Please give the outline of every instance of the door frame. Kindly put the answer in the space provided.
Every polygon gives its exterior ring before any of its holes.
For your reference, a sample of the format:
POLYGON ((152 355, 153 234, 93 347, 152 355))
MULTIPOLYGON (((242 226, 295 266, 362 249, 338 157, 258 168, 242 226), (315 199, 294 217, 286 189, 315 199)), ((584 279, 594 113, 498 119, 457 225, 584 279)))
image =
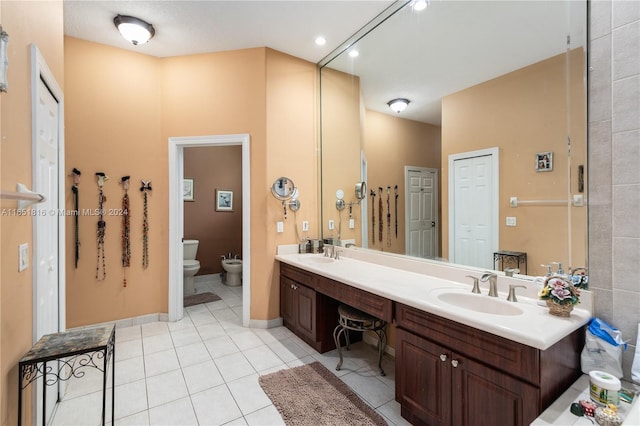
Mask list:
POLYGON ((455 262, 454 256, 455 250, 455 222, 454 210, 452 207, 452 203, 455 198, 455 184, 454 161, 483 156, 490 156, 492 164, 492 174, 491 178, 492 188, 492 199, 488 201, 493 211, 491 223, 492 230, 490 231, 494 253, 499 245, 499 222, 500 218, 499 201, 499 147, 483 149, 448 155, 448 233, 449 237, 448 246, 449 250, 448 257, 450 262, 455 262))
POLYGON ((184 316, 183 297, 183 251, 182 246, 184 214, 183 191, 182 181, 184 173, 184 148, 193 147, 213 147, 241 145, 242 149, 242 243, 243 275, 242 298, 243 303, 242 316, 243 326, 248 327, 250 322, 251 261, 250 238, 250 134, 219 135, 184 137, 172 137, 168 138, 169 160, 169 286, 168 313, 169 321, 178 321, 184 316))
POLYGON ((409 228, 408 224, 410 219, 409 202, 409 171, 431 172, 435 174, 434 190, 437 206, 435 215, 436 217, 435 248, 434 258, 440 257, 440 245, 439 237, 441 230, 440 219, 439 215, 440 211, 440 184, 439 169, 433 168, 414 166, 410 166, 404 165, 404 176, 405 192, 404 196, 405 202, 405 252, 409 253, 410 249, 409 244, 409 228))
MULTIPOLYGON (((58 331, 64 331, 66 327, 66 297, 65 290, 66 286, 65 215, 60 213, 64 209, 65 203, 66 186, 64 138, 64 94, 36 44, 30 44, 31 66, 32 139, 32 181, 36 182, 38 166, 37 151, 38 140, 37 135, 38 111, 38 80, 41 79, 58 102, 58 163, 58 197, 56 201, 57 229, 58 251, 57 256, 58 262, 57 266, 58 276, 58 316, 57 327, 58 331)), ((32 339, 35 344, 39 332, 38 325, 38 305, 37 284, 38 276, 34 261, 32 264, 32 286, 33 290, 32 301, 33 311, 32 339)), ((38 259, 37 244, 37 227, 34 215, 32 222, 33 231, 32 246, 32 259, 38 259)), ((37 420, 39 412, 38 408, 41 395, 34 385, 33 390, 33 399, 36 403, 32 404, 33 418, 37 420)), ((64 392, 64 384, 60 381, 59 392, 64 392)))

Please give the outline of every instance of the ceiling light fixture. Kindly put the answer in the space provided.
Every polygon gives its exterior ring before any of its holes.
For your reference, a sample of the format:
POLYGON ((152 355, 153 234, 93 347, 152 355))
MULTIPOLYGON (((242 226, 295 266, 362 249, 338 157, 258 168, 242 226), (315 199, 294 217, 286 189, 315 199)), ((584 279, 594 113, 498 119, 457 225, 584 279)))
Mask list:
POLYGON ((355 49, 351 49, 353 50, 349 51, 349 56, 353 58, 357 57, 358 55, 359 57, 359 52, 355 49))
POLYGON ((421 11, 425 9, 428 5, 428 0, 415 0, 412 6, 414 11, 421 11))
POLYGON ((403 98, 397 98, 392 100, 387 103, 388 105, 394 112, 399 113, 403 111, 408 105, 411 102, 407 99, 403 98))
POLYGON ((316 45, 321 46, 326 44, 326 39, 324 37, 320 36, 318 36, 315 40, 316 45))
POLYGON ((130 16, 118 15, 113 20, 116 27, 124 38, 134 45, 145 44, 155 35, 155 29, 152 25, 138 18, 130 16))

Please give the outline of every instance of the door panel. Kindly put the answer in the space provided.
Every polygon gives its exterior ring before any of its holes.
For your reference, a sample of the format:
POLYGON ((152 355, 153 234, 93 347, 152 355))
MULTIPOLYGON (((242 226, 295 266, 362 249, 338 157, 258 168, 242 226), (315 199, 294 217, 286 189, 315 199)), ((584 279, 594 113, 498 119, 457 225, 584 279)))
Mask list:
POLYGON ((406 253, 411 256, 429 258, 438 257, 438 204, 437 181, 437 171, 420 168, 406 169, 407 194, 406 217, 407 226, 406 237, 406 253))
MULTIPOLYGON (((59 104, 42 80, 39 78, 36 94, 36 139, 34 154, 36 164, 34 168, 34 191, 45 195, 45 201, 33 207, 46 214, 35 214, 34 250, 35 272, 35 341, 46 334, 59 332, 59 241, 57 212, 59 207, 58 200, 59 104)), ((50 419, 58 399, 58 384, 47 387, 45 419, 50 419)), ((42 416, 41 401, 42 379, 37 382, 38 417, 42 416)), ((38 419, 38 424, 43 420, 38 419)))

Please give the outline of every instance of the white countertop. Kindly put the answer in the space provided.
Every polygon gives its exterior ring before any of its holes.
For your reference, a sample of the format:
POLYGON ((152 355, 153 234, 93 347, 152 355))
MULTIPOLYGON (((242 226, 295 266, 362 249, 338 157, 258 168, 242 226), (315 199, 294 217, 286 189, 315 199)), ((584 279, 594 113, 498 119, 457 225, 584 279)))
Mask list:
MULTIPOLYGON (((455 267, 440 267, 398 258, 397 262, 391 257, 378 257, 373 253, 350 249, 341 249, 341 259, 332 261, 320 254, 277 254, 277 260, 409 306, 542 350, 547 349, 570 333, 588 323, 591 317, 591 303, 585 303, 587 309, 575 308, 568 319, 550 315, 547 308, 538 304, 536 287, 533 282, 511 278, 500 275, 498 279, 499 298, 490 298, 487 294, 487 283, 481 283, 482 294, 471 294, 471 280, 465 276, 469 274, 479 276, 478 271, 455 267), (473 303, 473 308, 466 309, 446 303, 437 296, 443 293, 464 293, 466 298, 473 303), (517 309, 522 312, 510 316, 479 312, 475 310, 493 303, 497 306, 503 303, 509 309, 517 309), (506 302, 508 284, 527 285, 527 289, 517 289, 518 302, 506 302), (473 302, 472 297, 477 297, 477 304, 473 302)), ((284 249, 278 253, 287 253, 284 249)))
MULTIPOLYGON (((536 426, 559 425, 563 426, 594 425, 596 420, 585 417, 578 417, 570 412, 570 407, 572 403, 582 400, 590 400, 589 389, 589 375, 582 375, 570 388, 537 418, 531 425, 536 426)), ((618 412, 623 420, 623 426, 640 426, 640 403, 637 395, 631 404, 621 401, 618 407, 618 412)), ((623 382, 623 387, 633 389, 632 385, 623 382)))

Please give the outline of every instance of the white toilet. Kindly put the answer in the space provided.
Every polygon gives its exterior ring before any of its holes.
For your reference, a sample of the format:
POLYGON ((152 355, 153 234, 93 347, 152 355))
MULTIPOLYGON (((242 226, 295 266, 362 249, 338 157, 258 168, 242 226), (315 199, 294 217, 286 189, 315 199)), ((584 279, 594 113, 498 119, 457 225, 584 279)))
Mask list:
POLYGON ((195 294, 196 290, 195 291, 194 277, 200 269, 200 262, 196 258, 199 241, 197 240, 183 240, 183 265, 184 289, 183 291, 185 296, 195 294))
POLYGON ((223 259, 221 263, 223 268, 226 272, 226 279, 225 284, 228 286, 239 286, 243 283, 241 282, 242 274, 242 260, 236 259, 223 259))

